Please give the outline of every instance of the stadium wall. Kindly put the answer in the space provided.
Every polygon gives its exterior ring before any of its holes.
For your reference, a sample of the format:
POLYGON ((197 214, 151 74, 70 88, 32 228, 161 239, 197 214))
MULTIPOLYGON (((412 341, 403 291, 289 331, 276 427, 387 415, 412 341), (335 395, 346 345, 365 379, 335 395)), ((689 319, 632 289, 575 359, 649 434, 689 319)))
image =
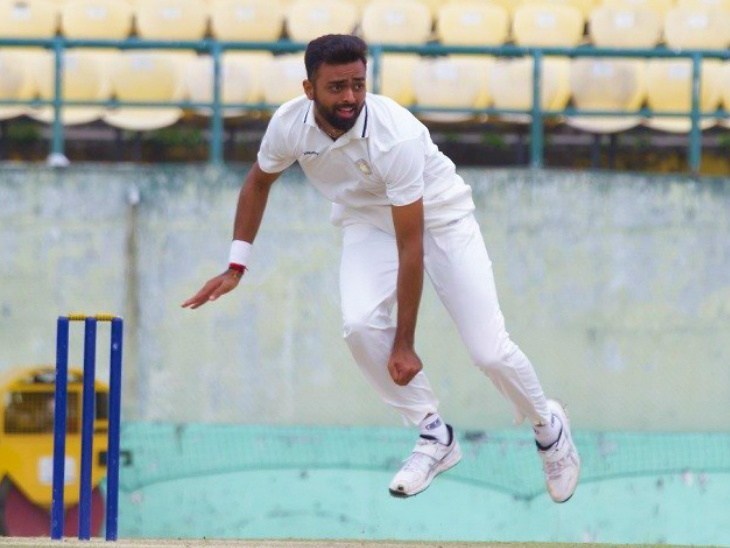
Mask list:
MULTIPOLYGON (((328 223, 328 204, 291 169, 274 188, 249 273, 235 293, 196 311, 181 309, 180 303, 226 264, 236 197, 246 166, 227 168, 118 165, 81 165, 62 170, 11 164, 0 167, 0 295, 0 368, 52 362, 54 354, 54 318, 69 311, 110 311, 127 318, 125 417, 129 419, 248 423, 253 424, 398 425, 401 421, 377 401, 352 363, 341 337, 337 287, 339 235, 328 223)), ((534 362, 548 393, 567 401, 576 424, 588 429, 670 431, 727 431, 730 427, 730 344, 730 180, 575 171, 462 169, 463 176, 473 188, 478 214, 493 263, 508 330, 534 362)), ((426 290, 417 343, 448 418, 465 427, 510 427, 511 411, 484 376, 470 365, 449 319, 430 289, 426 290)))
MULTIPOLYGON (((494 266, 504 312, 513 337, 533 359, 548 392, 567 401, 583 461, 583 482, 572 501, 556 506, 545 495, 529 429, 512 427, 510 410, 483 376, 469 365, 458 338, 430 289, 426 291, 418 336, 420 350, 449 420, 458 426, 465 460, 413 501, 390 500, 384 487, 413 442, 413 433, 374 398, 350 360, 340 334, 337 287, 338 233, 328 225, 328 207, 293 169, 274 188, 249 274, 235 293, 193 312, 178 305, 226 263, 236 196, 246 166, 219 169, 185 166, 81 165, 58 171, 34 165, 0 166, 0 369, 53 362, 55 315, 72 311, 123 313, 127 321, 120 533, 123 537, 357 539, 539 541, 730 545, 726 523, 730 477, 730 367, 730 180, 588 172, 465 169, 494 266)), ((72 362, 81 363, 81 332, 72 338, 72 362)), ((99 356, 108 352, 100 337, 99 356)))

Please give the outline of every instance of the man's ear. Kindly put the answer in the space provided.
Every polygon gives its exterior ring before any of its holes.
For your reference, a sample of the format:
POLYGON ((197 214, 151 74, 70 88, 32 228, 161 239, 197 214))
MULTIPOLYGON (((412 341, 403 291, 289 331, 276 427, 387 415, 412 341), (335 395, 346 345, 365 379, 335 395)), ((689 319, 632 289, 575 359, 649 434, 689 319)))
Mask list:
POLYGON ((308 98, 308 99, 313 100, 314 96, 314 88, 313 84, 310 80, 306 79, 303 82, 303 88, 305 93, 308 98))

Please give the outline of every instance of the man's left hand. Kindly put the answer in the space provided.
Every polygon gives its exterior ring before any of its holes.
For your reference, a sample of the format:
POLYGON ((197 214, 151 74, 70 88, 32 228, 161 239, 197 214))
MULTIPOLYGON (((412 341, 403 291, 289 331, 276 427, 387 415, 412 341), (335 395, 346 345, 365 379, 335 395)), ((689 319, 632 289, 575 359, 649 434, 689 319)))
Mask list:
POLYGON ((422 363, 418 355, 412 350, 393 350, 388 363, 388 370, 392 379, 397 385, 404 386, 408 384, 422 369, 422 363))

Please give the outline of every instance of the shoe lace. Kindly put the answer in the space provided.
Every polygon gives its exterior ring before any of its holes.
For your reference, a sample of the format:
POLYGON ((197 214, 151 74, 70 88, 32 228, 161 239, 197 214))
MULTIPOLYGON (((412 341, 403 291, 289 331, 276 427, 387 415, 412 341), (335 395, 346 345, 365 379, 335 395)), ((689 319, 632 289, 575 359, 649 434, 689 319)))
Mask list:
POLYGON ((419 452, 414 452, 406 459, 401 471, 412 472, 427 472, 431 467, 433 460, 430 456, 419 452))
POLYGON ((562 458, 555 461, 545 461, 544 466, 545 472, 550 479, 556 479, 561 476, 563 471, 566 467, 566 458, 562 458))
POLYGON ((556 479, 560 477, 565 469, 569 467, 572 451, 569 451, 561 456, 561 451, 559 451, 559 443, 563 440, 559 440, 555 447, 550 449, 544 453, 543 465, 546 475, 551 479, 556 479))
MULTIPOLYGON (((402 469, 402 471, 419 472, 427 472, 432 466, 434 459, 430 456, 421 452, 414 450, 404 462, 402 469)), ((438 443, 434 440, 431 440, 420 438, 417 443, 417 447, 438 443)))

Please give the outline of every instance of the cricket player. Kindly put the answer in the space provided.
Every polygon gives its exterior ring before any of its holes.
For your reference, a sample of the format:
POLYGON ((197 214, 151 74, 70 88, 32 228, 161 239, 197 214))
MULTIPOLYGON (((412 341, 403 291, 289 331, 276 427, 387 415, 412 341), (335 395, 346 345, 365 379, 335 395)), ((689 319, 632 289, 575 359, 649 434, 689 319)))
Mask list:
POLYGON ((393 496, 409 497, 427 489, 435 476, 459 463, 461 452, 455 431, 439 414, 438 403, 415 349, 415 331, 425 272, 457 328, 473 363, 488 376, 499 391, 512 403, 518 420, 527 419, 532 425, 549 495, 556 503, 570 499, 579 479, 580 459, 572 439, 569 422, 561 404, 545 396, 531 362, 509 337, 498 301, 491 263, 475 216, 471 189, 455 171, 455 165, 432 142, 428 129, 407 110, 386 97, 366 92, 367 45, 353 35, 325 35, 310 42, 305 53, 306 79, 303 83, 304 94, 280 106, 269 122, 255 162, 245 178, 238 199, 228 269, 214 277, 181 306, 195 309, 235 289, 245 272, 272 185, 285 169, 297 161, 308 179, 332 204, 331 221, 342 230, 340 287, 344 337, 356 363, 383 401, 420 429, 420 435, 414 449, 388 487, 393 496))

